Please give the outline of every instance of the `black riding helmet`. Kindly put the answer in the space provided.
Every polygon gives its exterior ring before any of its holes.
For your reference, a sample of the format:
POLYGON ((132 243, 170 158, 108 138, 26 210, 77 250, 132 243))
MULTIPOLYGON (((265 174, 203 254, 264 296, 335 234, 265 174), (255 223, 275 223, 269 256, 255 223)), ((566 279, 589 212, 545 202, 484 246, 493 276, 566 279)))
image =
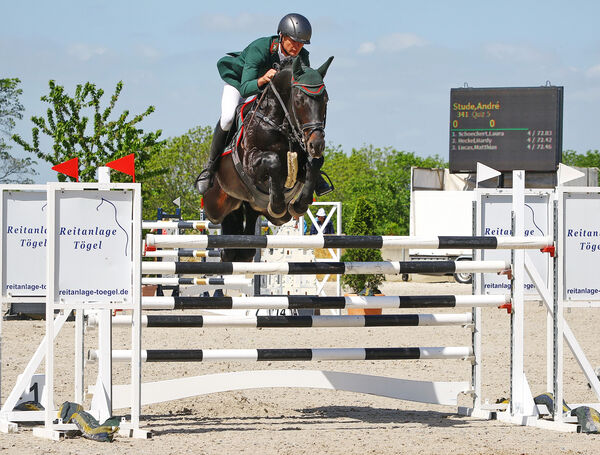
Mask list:
POLYGON ((290 37, 293 40, 305 44, 310 44, 310 40, 312 33, 312 28, 310 22, 303 16, 297 13, 291 13, 283 17, 279 23, 277 33, 290 37))

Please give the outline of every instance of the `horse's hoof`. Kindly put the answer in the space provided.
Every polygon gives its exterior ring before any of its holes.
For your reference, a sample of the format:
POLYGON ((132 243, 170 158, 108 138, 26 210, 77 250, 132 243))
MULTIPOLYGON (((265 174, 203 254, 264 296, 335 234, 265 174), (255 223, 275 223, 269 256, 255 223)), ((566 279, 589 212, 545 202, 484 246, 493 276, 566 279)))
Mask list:
POLYGON ((280 218, 284 216, 286 214, 287 210, 285 208, 281 213, 277 213, 272 210, 272 207, 270 203, 269 203, 267 207, 267 211, 271 217, 276 218, 280 218))
POLYGON ((288 211, 292 217, 297 218, 303 216, 306 211, 302 212, 297 212, 299 211, 294 210, 294 204, 289 204, 288 207, 288 211))

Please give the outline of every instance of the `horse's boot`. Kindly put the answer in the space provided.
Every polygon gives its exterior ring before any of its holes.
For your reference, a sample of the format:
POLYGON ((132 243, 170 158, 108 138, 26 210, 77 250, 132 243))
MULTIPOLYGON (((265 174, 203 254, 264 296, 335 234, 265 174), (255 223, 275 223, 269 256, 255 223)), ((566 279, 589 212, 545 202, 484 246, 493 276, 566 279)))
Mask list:
POLYGON ((218 166, 219 160, 225 148, 229 132, 221 129, 220 122, 218 122, 215 128, 209 152, 209 157, 204 169, 196 179, 196 188, 200 194, 204 194, 209 190, 213 183, 215 174, 218 166))
POLYGON ((331 192, 334 190, 334 186, 329 177, 326 173, 320 171, 320 173, 315 186, 315 194, 318 196, 322 196, 331 192), (323 177, 326 176, 327 180, 323 177))

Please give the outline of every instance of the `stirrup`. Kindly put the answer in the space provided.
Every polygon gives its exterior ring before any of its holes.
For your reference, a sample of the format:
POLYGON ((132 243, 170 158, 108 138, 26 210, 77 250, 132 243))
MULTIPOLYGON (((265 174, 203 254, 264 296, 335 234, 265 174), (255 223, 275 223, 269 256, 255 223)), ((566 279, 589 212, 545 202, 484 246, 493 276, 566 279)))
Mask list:
POLYGON ((195 184, 197 190, 200 194, 204 194, 206 192, 212 187, 214 180, 214 172, 212 172, 207 168, 200 173, 196 179, 195 184))
POLYGON ((331 180, 328 175, 324 172, 320 170, 320 175, 315 188, 315 194, 318 196, 322 196, 327 194, 331 192, 335 189, 333 184, 331 180))

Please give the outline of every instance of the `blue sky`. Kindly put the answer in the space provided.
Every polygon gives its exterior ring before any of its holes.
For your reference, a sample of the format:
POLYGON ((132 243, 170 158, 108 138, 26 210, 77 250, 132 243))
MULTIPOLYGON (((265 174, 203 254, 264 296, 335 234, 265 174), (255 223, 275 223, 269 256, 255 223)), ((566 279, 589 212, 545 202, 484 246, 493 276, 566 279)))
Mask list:
MULTIPOLYGON (((43 115, 47 106, 38 99, 48 91, 48 80, 52 78, 72 92, 77 83, 92 82, 110 94, 120 79, 125 86, 116 111, 140 112, 152 104, 157 109, 141 126, 146 130, 162 129, 164 137, 179 136, 195 126, 214 125, 218 118, 222 84, 214 64, 225 52, 241 50, 253 39, 274 33, 279 19, 288 12, 301 12, 313 22, 313 42, 308 47, 314 67, 331 55, 336 57, 325 79, 330 97, 326 136, 328 143, 350 150, 366 144, 409 151, 421 156, 437 154, 448 159, 449 90, 467 84, 471 87, 542 86, 548 82, 565 87, 563 148, 581 152, 600 148, 600 35, 597 31, 600 2, 590 1, 429 1, 394 1, 298 2, 291 8, 281 1, 236 2, 166 1, 97 1, 75 0, 23 1, 4 2, 0 41, 0 77, 17 77, 22 79, 24 119, 18 122, 17 131, 27 139, 31 137, 31 115, 43 115)), ((57 180, 48 163, 39 163, 39 182, 57 180)), ((13 154, 26 157, 15 144, 13 154)))

